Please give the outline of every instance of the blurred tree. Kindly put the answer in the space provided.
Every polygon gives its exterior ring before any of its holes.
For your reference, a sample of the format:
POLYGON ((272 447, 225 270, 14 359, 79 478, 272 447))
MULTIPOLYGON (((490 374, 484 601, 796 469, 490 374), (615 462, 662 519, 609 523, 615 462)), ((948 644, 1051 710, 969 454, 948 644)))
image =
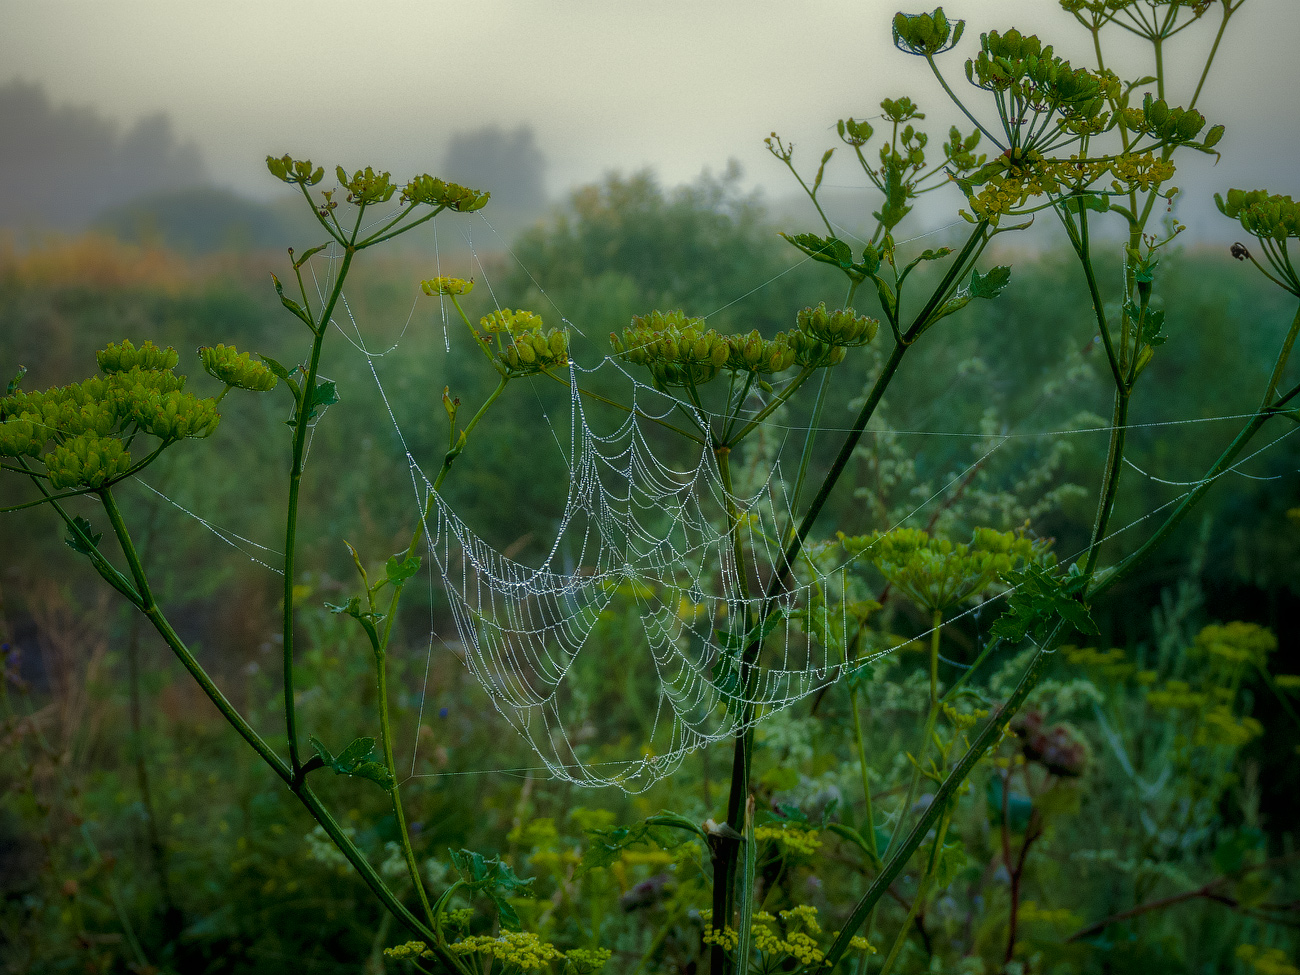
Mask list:
POLYGON ((496 125, 455 133, 448 148, 442 173, 446 178, 492 191, 493 208, 533 213, 540 211, 545 204, 544 176, 546 160, 535 140, 535 134, 530 126, 521 126, 508 133, 496 125))
POLYGON ((7 187, 22 189, 0 197, 0 226, 41 226, 67 230, 81 229, 105 207, 121 204, 143 193, 202 185, 209 179, 198 148, 191 142, 180 143, 167 116, 161 113, 143 118, 121 135, 118 123, 85 106, 54 106, 43 86, 15 79, 0 87, 0 126, 6 135, 0 142, 0 179, 7 187))

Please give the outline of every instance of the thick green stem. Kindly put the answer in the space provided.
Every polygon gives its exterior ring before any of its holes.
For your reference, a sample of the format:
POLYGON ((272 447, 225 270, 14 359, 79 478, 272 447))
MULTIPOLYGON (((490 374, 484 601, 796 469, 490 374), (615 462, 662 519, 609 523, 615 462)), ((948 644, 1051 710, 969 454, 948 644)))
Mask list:
POLYGON ((103 489, 99 493, 110 522, 137 586, 141 602, 140 608, 175 654, 223 716, 286 783, 292 783, 294 774, 226 698, 175 632, 157 604, 149 587, 145 573, 124 521, 110 490, 103 489))
POLYGON ((1085 573, 1091 574, 1094 570, 1114 506, 1117 492, 1126 437, 1128 413, 1131 393, 1120 387, 1116 392, 1110 441, 1099 504, 1085 566, 1085 573))
MULTIPOLYGON (((752 757, 754 708, 749 695, 752 676, 756 669, 757 653, 750 659, 747 653, 741 657, 740 680, 742 703, 742 726, 736 737, 726 823, 734 829, 742 823, 744 804, 749 794, 748 783, 752 757)), ((712 845, 713 877, 713 923, 717 928, 730 924, 735 902, 735 884, 737 865, 738 840, 719 836, 712 845)), ((726 496, 728 530, 732 543, 732 554, 738 589, 746 608, 750 597, 739 529, 739 513, 735 504, 729 461, 730 449, 724 446, 715 451, 721 479, 726 496)), ((711 974, 722 975, 731 970, 731 961, 719 944, 711 948, 711 974)), ((747 608, 742 627, 750 624, 747 608)))
POLYGON ((335 306, 340 296, 355 250, 348 246, 329 298, 313 331, 313 344, 295 413, 285 537, 283 570, 284 576, 282 650, 285 720, 292 772, 296 777, 301 768, 296 717, 293 650, 295 617, 293 598, 294 594, 296 539, 300 493, 306 442, 310 419, 315 408, 315 389, 323 341, 335 306))

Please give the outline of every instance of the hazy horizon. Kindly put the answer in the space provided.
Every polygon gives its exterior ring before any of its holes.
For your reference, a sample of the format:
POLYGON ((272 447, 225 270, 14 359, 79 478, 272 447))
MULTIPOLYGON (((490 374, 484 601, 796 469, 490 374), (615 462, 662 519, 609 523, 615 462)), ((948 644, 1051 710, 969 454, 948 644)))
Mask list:
MULTIPOLYGON (((896 0, 693 3, 677 0, 633 4, 608 0, 483 0, 469 7, 401 0, 372 5, 359 24, 355 7, 332 0, 197 5, 155 0, 0 0, 8 30, 0 37, 0 85, 17 79, 43 86, 54 106, 98 113, 127 133, 161 114, 180 148, 197 147, 208 182, 265 201, 279 190, 262 167, 265 155, 285 152, 351 168, 372 163, 399 176, 439 169, 454 134, 493 125, 507 131, 530 126, 546 162, 544 191, 552 201, 608 172, 651 168, 668 187, 739 161, 745 188, 759 188, 776 204, 798 189, 784 168, 767 154, 762 140, 773 129, 796 144, 803 170, 813 169, 822 150, 837 145, 835 119, 875 115, 880 97, 910 94, 930 113, 925 125, 937 138, 957 118, 922 61, 894 51, 888 25, 896 0)), ((1212 219, 1211 192, 1234 184, 1296 194, 1294 159, 1300 144, 1289 96, 1300 88, 1300 67, 1284 50, 1300 31, 1300 4, 1277 0, 1250 0, 1233 23, 1200 106, 1210 120, 1230 124, 1219 165, 1210 157, 1185 160, 1178 182, 1188 191, 1182 214, 1195 232, 1212 219), (1287 119, 1267 119, 1269 85, 1285 95, 1287 119)), ((969 21, 967 37, 945 63, 952 84, 965 86, 961 65, 983 29, 1018 26, 1057 41, 1060 52, 1090 63, 1090 53, 1057 5, 1039 0, 952 0, 944 9, 969 21)), ((1178 101, 1177 67, 1208 46, 1213 28, 1201 23, 1182 36, 1169 60, 1174 78, 1170 100, 1178 101)), ((826 184, 849 193, 866 182, 846 157, 829 169, 826 184)))

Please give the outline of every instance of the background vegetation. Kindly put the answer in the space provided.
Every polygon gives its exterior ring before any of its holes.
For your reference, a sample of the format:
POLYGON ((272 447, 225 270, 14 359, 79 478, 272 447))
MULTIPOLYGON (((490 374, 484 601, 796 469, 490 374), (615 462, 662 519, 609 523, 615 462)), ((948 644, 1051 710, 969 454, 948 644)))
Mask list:
MULTIPOLYGON (((1294 684, 1267 675, 1296 673, 1300 547, 1294 442, 1285 440, 1217 489, 1198 513, 1200 528, 1166 547, 1109 605, 1095 649, 1060 652, 1019 737, 999 750, 1001 765, 976 777, 952 830, 966 845, 946 877, 948 892, 917 917, 906 970, 976 971, 1003 951, 1012 890, 1022 906, 1015 962, 1037 971, 1295 971, 1297 770, 1294 684), (1178 691, 1194 696, 1230 686, 1234 739, 1178 691), (1064 759, 1032 744, 1040 732, 1070 745, 1064 759), (1210 735, 1220 745, 1211 762, 1196 751, 1210 735), (1235 621, 1261 628, 1205 631, 1235 621)), ((296 805, 223 723, 164 649, 81 568, 47 523, 6 517, 0 596, 4 709, 0 725, 0 957, 10 971, 397 971, 381 950, 404 938, 296 805)), ((447 847, 499 854, 535 886, 515 904, 532 929, 570 945, 597 943, 615 950, 610 971, 689 970, 699 946, 699 854, 692 845, 635 850, 605 869, 578 870, 590 830, 671 808, 701 821, 719 813, 728 758, 720 745, 639 798, 555 786, 528 770, 537 759, 512 737, 445 641, 455 632, 436 594, 406 605, 392 663, 398 739, 417 776, 406 793, 432 884, 444 879, 447 847)), ((442 251, 443 268, 479 278, 469 315, 523 305, 578 329, 577 361, 605 354, 604 335, 648 309, 682 307, 720 329, 775 331, 837 284, 779 240, 760 206, 725 176, 666 192, 646 173, 583 188, 550 219, 492 252, 442 251)), ((1088 301, 1077 271, 1062 255, 1015 253, 1013 287, 905 363, 907 399, 889 400, 855 459, 854 488, 838 491, 818 530, 868 531, 909 511, 990 450, 1004 432, 1086 431, 1108 422, 1088 301)), ((278 582, 247 543, 226 547, 189 513, 274 548, 285 472, 261 446, 284 418, 274 399, 228 399, 214 449, 172 453, 129 492, 146 516, 142 544, 185 638, 260 731, 278 734, 278 699, 264 668, 277 666, 278 582)), ((83 378, 96 348, 125 337, 189 349, 218 340, 279 355, 285 319, 258 255, 193 257, 88 236, 5 257, 0 265, 0 367, 29 366, 29 389, 83 378)), ((1131 420, 1159 425, 1137 428, 1114 525, 1126 525, 1174 497, 1221 449, 1212 417, 1246 413, 1291 311, 1221 249, 1173 252, 1161 261, 1172 341, 1157 359, 1131 420)), ((852 822, 857 765, 844 729, 858 693, 872 749, 901 755, 924 714, 922 656, 900 651, 872 672, 761 725, 756 773, 770 809, 822 828, 811 850, 772 842, 764 870, 773 904, 820 906, 827 924, 862 891, 861 850, 831 826, 852 822)), ((321 368, 343 395, 313 434, 305 514, 304 539, 346 539, 363 552, 403 548, 416 515, 406 458, 364 356, 339 341, 321 368)), ((340 323, 356 322, 367 348, 400 350, 373 363, 412 454, 436 458, 445 437, 441 389, 478 403, 491 387, 416 291, 429 259, 401 255, 360 270, 340 323)), ((537 377, 534 403, 489 414, 448 491, 459 512, 497 546, 527 559, 543 551, 563 503, 563 457, 536 448, 567 422, 567 390, 537 377)), ((1086 546, 1096 500, 1076 486, 1107 449, 1104 431, 1016 438, 912 519, 957 531, 974 523, 1009 529, 1029 518, 1067 554, 1086 546)), ((304 614, 303 724, 368 734, 370 662, 354 631, 321 608, 304 614)), ((588 657, 592 753, 617 736, 618 710, 639 692, 616 681, 627 642, 612 619, 606 659, 588 657)), ((392 825, 382 800, 340 783, 332 796, 376 864, 392 858, 392 825)), ((323 543, 301 551, 303 607, 336 598, 351 570, 347 551, 323 543)), ((970 661, 986 636, 978 616, 945 632, 945 655, 970 661)), ((833 390, 825 417, 843 416, 869 377, 866 367, 833 390)), ((925 629, 903 604, 887 607, 899 633, 925 629)), ((915 891, 902 886, 886 908, 902 918, 915 891)))

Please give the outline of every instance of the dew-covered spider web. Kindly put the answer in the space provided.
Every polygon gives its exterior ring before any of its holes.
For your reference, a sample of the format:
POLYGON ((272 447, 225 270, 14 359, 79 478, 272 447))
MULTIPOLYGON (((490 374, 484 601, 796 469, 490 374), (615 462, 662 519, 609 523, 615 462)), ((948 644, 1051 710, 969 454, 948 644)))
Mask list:
MULTIPOLYGON (((776 413, 762 422, 772 450, 729 486, 712 448, 677 438, 670 450, 662 426, 707 428, 720 418, 644 382, 617 356, 568 367, 567 416, 551 417, 527 386, 542 379, 515 380, 508 395, 533 398, 549 430, 550 447, 563 453, 569 483, 554 485, 559 516, 540 556, 527 562, 490 544, 432 485, 443 455, 416 456, 376 364, 399 348, 415 312, 394 344, 373 350, 345 297, 334 324, 368 363, 410 470, 413 507, 423 514, 424 553, 432 586, 445 600, 456 633, 430 631, 429 657, 443 647, 458 655, 502 717, 527 741, 551 776, 583 785, 642 791, 676 769, 686 756, 816 692, 855 668, 897 648, 888 646, 847 662, 844 652, 856 621, 845 613, 844 552, 799 559, 774 600, 765 599, 797 520, 791 487, 804 429, 776 413), (652 688, 651 700, 614 704, 636 715, 601 714, 602 723, 627 729, 619 741, 590 742, 591 674, 613 682, 626 676, 627 648, 613 652, 619 640, 641 649, 637 686, 652 688), (582 391, 596 381, 614 381, 626 391, 621 412, 586 398, 582 391), (763 615, 762 651, 752 672, 742 672, 738 660, 763 615), (735 535, 728 530, 728 512, 734 512, 735 535)), ((987 451, 917 502, 910 516, 921 512, 1017 436, 1106 435, 1111 427, 1102 426, 1002 435, 913 430, 921 436, 967 436, 987 442, 987 451)), ((1130 472, 1181 490, 1140 517, 1108 532, 1110 539, 1170 509, 1204 482, 1158 476, 1129 461, 1130 472)), ((206 527, 262 564, 272 552, 201 520, 206 527)), ((1294 432, 1294 425, 1223 473, 1253 477, 1240 468, 1294 432)), ((470 241, 474 276, 490 290, 491 282, 470 241)), ((336 266, 328 257, 316 286, 325 291, 336 266)), ((1156 426, 1238 419, 1214 417, 1166 421, 1156 426)), ((845 424, 832 420, 817 426, 821 433, 842 431, 845 424)), ((444 335, 456 329, 443 308, 444 335)), ((474 463, 472 442, 459 465, 474 463)), ((429 689, 427 660, 420 708, 429 689)), ((583 330, 561 314, 566 328, 583 330)))

